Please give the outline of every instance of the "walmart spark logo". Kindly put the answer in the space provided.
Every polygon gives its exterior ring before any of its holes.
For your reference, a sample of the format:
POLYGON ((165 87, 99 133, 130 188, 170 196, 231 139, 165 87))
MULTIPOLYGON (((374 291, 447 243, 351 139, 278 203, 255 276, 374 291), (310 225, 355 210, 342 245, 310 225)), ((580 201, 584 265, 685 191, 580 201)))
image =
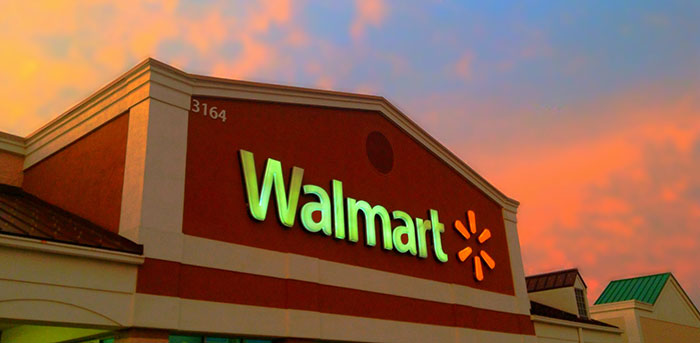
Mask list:
MULTIPOLYGON (((495 267, 495 262, 491 256, 484 250, 480 250, 479 253, 474 255, 474 274, 477 281, 482 281, 484 277, 482 260, 492 271, 495 267)), ((456 230, 467 240, 477 233, 475 214, 472 210, 467 211, 469 231, 460 220, 456 220, 454 224, 456 230)), ((458 257, 461 262, 465 262, 470 257, 474 251, 471 247, 468 246, 458 252, 458 257)), ((491 231, 485 227, 477 239, 480 244, 484 244, 491 236, 491 231)))

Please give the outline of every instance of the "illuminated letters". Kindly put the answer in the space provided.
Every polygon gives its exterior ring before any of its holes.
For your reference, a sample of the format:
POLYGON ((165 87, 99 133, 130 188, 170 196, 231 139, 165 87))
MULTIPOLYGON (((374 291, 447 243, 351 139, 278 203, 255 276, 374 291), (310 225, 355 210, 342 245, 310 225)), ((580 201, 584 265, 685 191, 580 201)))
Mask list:
POLYGON ((332 234, 331 221, 331 207, 330 200, 327 193, 323 188, 313 185, 303 185, 304 194, 310 194, 315 195, 319 198, 319 202, 308 202, 302 207, 300 216, 301 216, 302 225, 310 232, 317 232, 322 231, 329 236, 332 234), (319 222, 315 222, 312 217, 313 213, 317 211, 320 212, 321 218, 319 222))
POLYGON ((357 201, 351 198, 347 198, 348 216, 348 223, 349 239, 354 242, 357 242, 358 229, 357 224, 358 216, 358 212, 362 211, 365 217, 365 228, 366 244, 370 246, 376 246, 375 215, 380 217, 382 224, 382 236, 384 249, 388 250, 392 250, 392 236, 390 219, 387 211, 384 207, 377 205, 373 207, 365 201, 357 201))
POLYGON ((394 228, 393 235, 393 243, 397 251, 401 253, 409 252, 415 257, 417 253, 416 246, 416 238, 415 227, 413 223, 413 219, 405 212, 396 210, 392 212, 393 217, 394 219, 403 221, 404 225, 394 228), (403 244, 402 236, 407 236, 407 242, 403 244))
POLYGON ((430 212, 432 226, 434 249, 435 255, 437 259, 441 262, 447 262, 448 256, 443 250, 441 240, 441 234, 445 231, 444 226, 445 225, 439 222, 438 213, 436 210, 431 209, 430 212))
POLYGON ((334 222, 335 234, 335 238, 341 239, 345 239, 345 227, 344 214, 343 197, 342 182, 337 180, 332 181, 333 196, 334 222))
POLYGON ((293 168, 291 181, 289 189, 289 199, 285 193, 285 186, 280 162, 270 158, 268 159, 263 178, 262 187, 258 195, 258 185, 257 176, 254 163, 254 158, 252 153, 244 150, 240 150, 240 155, 246 188, 248 202, 251 214, 256 220, 265 221, 271 190, 274 185, 279 218, 283 225, 289 227, 293 227, 298 202, 302 178, 303 178, 303 169, 295 167, 293 168))
POLYGON ((418 256, 422 258, 427 258, 427 249, 426 232, 431 229, 431 225, 430 221, 425 221, 420 218, 415 218, 417 234, 418 256))
POLYGON ((317 201, 309 201, 301 207, 299 216, 303 228, 312 233, 320 233, 340 239, 347 239, 351 242, 359 242, 359 211, 364 215, 365 242, 368 247, 375 247, 378 239, 374 221, 378 217, 381 224, 382 247, 386 250, 395 250, 399 253, 428 258, 428 231, 432 231, 433 246, 436 259, 441 262, 448 262, 448 256, 443 250, 441 235, 444 231, 444 225, 439 222, 438 211, 429 209, 430 220, 414 219, 407 213, 399 210, 391 211, 391 218, 385 207, 378 205, 372 206, 366 201, 343 196, 343 185, 341 181, 333 179, 331 183, 332 199, 325 189, 316 185, 308 184, 301 186, 304 170, 297 167, 292 168, 288 194, 285 190, 285 185, 281 163, 268 157, 260 188, 256 171, 253 153, 240 149, 240 157, 249 210, 252 217, 259 221, 265 221, 271 193, 274 188, 279 219, 285 227, 290 227, 294 225, 301 189, 304 195, 315 197, 317 201), (392 218, 402 224, 392 228, 392 218), (320 216, 317 220, 313 218, 316 211, 320 216), (347 212, 347 232, 346 227, 346 210, 347 212))

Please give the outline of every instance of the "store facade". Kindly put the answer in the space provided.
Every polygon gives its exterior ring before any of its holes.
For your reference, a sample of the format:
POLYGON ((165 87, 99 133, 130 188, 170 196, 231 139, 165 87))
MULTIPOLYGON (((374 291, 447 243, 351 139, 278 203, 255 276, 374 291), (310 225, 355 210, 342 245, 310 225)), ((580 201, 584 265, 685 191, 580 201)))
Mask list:
POLYGON ((83 228, 110 238, 110 232, 143 248, 111 248, 69 239, 37 239, 30 234, 0 235, 2 252, 24 267, 3 268, 0 323, 4 335, 36 326, 69 327, 86 331, 63 341, 83 339, 150 342, 251 339, 296 342, 328 341, 365 342, 536 342, 519 246, 516 215, 518 203, 504 195, 426 133, 387 100, 379 97, 227 80, 188 74, 150 58, 28 137, 0 137, 3 161, 22 159, 21 168, 3 170, 5 182, 29 195, 96 225, 83 228))

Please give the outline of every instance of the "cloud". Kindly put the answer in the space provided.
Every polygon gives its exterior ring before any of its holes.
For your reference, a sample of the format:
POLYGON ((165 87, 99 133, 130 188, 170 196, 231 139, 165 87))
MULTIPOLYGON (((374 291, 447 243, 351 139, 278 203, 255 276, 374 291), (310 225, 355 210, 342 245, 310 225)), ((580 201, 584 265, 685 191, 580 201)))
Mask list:
POLYGON ((274 70, 281 62, 278 51, 287 44, 300 47, 309 42, 308 35, 299 24, 293 21, 293 12, 290 0, 266 1, 254 3, 220 3, 199 7, 198 3, 181 3, 167 0, 154 0, 145 2, 87 1, 46 1, 0 2, 0 13, 5 13, 0 24, 0 39, 7 48, 0 50, 0 63, 7 67, 0 76, 0 100, 4 105, 0 123, 0 130, 25 135, 59 114, 139 61, 151 56, 190 70, 224 77, 247 78, 263 70, 274 70), (290 27, 279 40, 269 40, 268 33, 278 27, 290 27), (230 52, 229 56, 222 56, 222 51, 230 52))
MULTIPOLYGON (((643 152, 636 164, 643 172, 623 169, 612 172, 608 177, 608 182, 602 186, 590 186, 584 189, 579 224, 573 227, 562 226, 558 229, 575 231, 576 235, 562 237, 568 256, 591 255, 591 259, 582 261, 583 267, 594 272, 590 278, 603 283, 607 280, 657 272, 673 271, 693 297, 699 297, 698 289, 690 286, 698 282, 697 277, 700 267, 695 263, 699 247, 700 227, 697 220, 693 220, 693 205, 700 203, 700 176, 696 176, 700 168, 700 154, 684 149, 674 142, 675 136, 663 136, 648 140, 638 148, 643 152), (600 199, 607 199, 622 206, 616 206, 606 202, 600 203, 600 199)), ((693 145, 700 146, 700 124, 693 128, 693 145)), ((601 292, 601 288, 592 288, 593 297, 601 292)))
POLYGON ((355 3, 356 15, 350 26, 350 36, 355 40, 359 40, 364 37, 368 26, 373 26, 377 27, 381 25, 386 15, 387 10, 384 2, 380 0, 356 0, 355 3))
MULTIPOLYGON (((0 50, 0 62, 6 68, 0 73, 0 130, 26 135, 149 55, 188 71, 223 77, 282 82, 337 90, 368 92, 397 99, 396 104, 505 193, 521 201, 519 230, 527 273, 580 266, 594 297, 610 279, 671 269, 695 300, 700 299, 700 268, 687 261, 697 260, 698 227, 692 225, 700 221, 699 84, 683 83, 675 78, 692 79, 697 68, 686 68, 683 76, 665 72, 663 79, 657 66, 685 65, 666 53, 670 51, 691 59, 693 51, 675 50, 659 42, 648 42, 659 53, 651 62, 636 58, 636 53, 614 55, 601 39, 576 38, 576 49, 569 45, 576 34, 558 26, 542 31, 541 22, 525 23, 525 14, 514 19, 505 12, 503 25, 491 25, 478 16, 478 10, 431 6, 428 10, 455 10, 452 19, 437 23, 426 8, 396 7, 397 15, 407 16, 395 24, 403 33, 395 36, 380 35, 363 45, 369 31, 385 25, 389 10, 385 1, 356 1, 349 23, 338 20, 340 28, 327 25, 349 11, 335 4, 302 12, 298 2, 71 1, 0 1, 0 39, 7 48, 0 50), (626 66, 648 66, 642 75, 626 66), (624 67, 606 61, 630 60, 624 67), (480 82, 454 82, 451 76, 480 82)), ((685 28, 654 38, 652 34, 640 38, 663 41, 676 37, 690 39, 685 28)), ((614 54, 625 53, 618 43, 614 45, 614 54)), ((652 24, 677 25, 651 18, 652 24)))
POLYGON ((579 266, 589 287, 592 302, 611 279, 668 271, 672 271, 694 300, 700 299, 700 265, 695 264, 700 246, 700 144, 700 90, 697 83, 664 80, 649 86, 639 85, 604 96, 563 103, 555 109, 547 109, 505 99, 472 97, 462 92, 434 94, 416 99, 407 105, 416 113, 423 113, 417 121, 499 189, 521 202, 518 215, 518 225, 526 275, 579 266))
POLYGON ((248 77, 256 71, 264 67, 268 67, 274 56, 274 51, 271 46, 247 36, 243 36, 239 42, 242 47, 242 51, 239 56, 232 60, 219 60, 210 71, 215 76, 238 79, 242 79, 248 77))
POLYGON ((131 3, 110 3, 98 1, 69 2, 57 1, 32 1, 28 2, 1 2, 0 13, 12 13, 12 15, 4 15, 0 38, 6 48, 0 52, 0 62, 5 67, 0 84, 0 102, 4 104, 4 112, 0 119, 0 127, 4 130, 24 135, 62 112, 136 61, 147 56, 163 38, 170 36, 175 23, 169 19, 173 12, 172 3, 165 1, 139 5, 131 3), (115 25, 114 18, 119 16, 130 19, 129 24, 115 25))
POLYGON ((473 55, 468 52, 463 54, 455 64, 452 71, 453 73, 463 79, 467 79, 471 77, 472 71, 473 55))
POLYGON ((663 95, 661 100, 645 92, 650 101, 638 101, 640 94, 617 94, 616 98, 598 102, 599 115, 596 120, 606 120, 602 127, 580 120, 586 117, 585 112, 571 117, 579 121, 578 126, 570 126, 565 119, 542 129, 553 132, 548 136, 500 132, 521 142, 495 153, 481 145, 482 153, 470 156, 482 165, 486 175, 499 187, 522 202, 519 214, 519 228, 526 273, 533 273, 578 266, 589 283, 589 295, 594 299, 611 279, 672 270, 694 299, 700 298, 698 287, 700 266, 696 264, 700 233, 697 217, 697 209, 700 202, 700 118, 700 98, 692 87, 688 93, 663 95), (559 138, 559 144, 550 143, 551 136, 572 138, 559 138))

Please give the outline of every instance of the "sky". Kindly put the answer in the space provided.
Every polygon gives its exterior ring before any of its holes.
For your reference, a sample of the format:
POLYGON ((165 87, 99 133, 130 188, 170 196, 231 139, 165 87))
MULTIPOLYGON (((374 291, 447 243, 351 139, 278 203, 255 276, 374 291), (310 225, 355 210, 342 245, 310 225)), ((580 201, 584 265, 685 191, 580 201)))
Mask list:
POLYGON ((700 1, 540 1, 536 2, 398 1, 142 1, 0 1, 0 109, 0 131, 26 136, 149 56, 191 73, 384 96, 503 192, 519 201, 518 226, 526 275, 578 266, 587 284, 591 303, 610 280, 671 270, 697 306, 700 302, 700 20, 700 1))

